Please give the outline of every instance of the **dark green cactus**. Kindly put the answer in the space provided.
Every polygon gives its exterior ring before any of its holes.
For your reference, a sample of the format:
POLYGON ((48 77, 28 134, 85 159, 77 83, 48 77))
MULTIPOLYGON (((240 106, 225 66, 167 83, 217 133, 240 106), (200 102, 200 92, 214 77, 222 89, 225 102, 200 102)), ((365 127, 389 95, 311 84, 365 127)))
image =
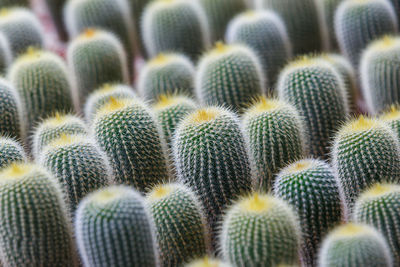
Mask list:
POLYGON ((64 6, 67 1, 68 0, 45 0, 48 10, 53 20, 54 24, 55 27, 61 40, 66 41, 68 40, 66 29, 63 18, 63 10, 64 6))
POLYGON ((81 202, 77 211, 75 222, 76 236, 79 249, 83 262, 84 266, 90 266, 107 267, 111 266, 130 267, 154 267, 158 266, 158 257, 156 247, 153 222, 147 211, 143 197, 137 192, 129 187, 121 186, 114 186, 105 188, 91 194, 81 202))
POLYGON ((288 202, 297 212, 299 216, 302 235, 302 254, 301 252, 302 263, 306 266, 317 266, 317 253, 323 239, 332 228, 338 225, 343 221, 343 217, 340 192, 338 184, 332 168, 326 163, 320 160, 306 159, 292 164, 282 170, 279 174, 274 185, 274 192, 276 196, 288 202))
POLYGON ((0 137, 0 169, 7 167, 11 164, 15 162, 27 161, 27 158, 23 148, 18 142, 13 139, 4 137, 0 137))
POLYGON ((400 141, 400 107, 396 105, 392 105, 390 109, 382 114, 379 118, 381 120, 385 123, 393 130, 399 141, 400 141))

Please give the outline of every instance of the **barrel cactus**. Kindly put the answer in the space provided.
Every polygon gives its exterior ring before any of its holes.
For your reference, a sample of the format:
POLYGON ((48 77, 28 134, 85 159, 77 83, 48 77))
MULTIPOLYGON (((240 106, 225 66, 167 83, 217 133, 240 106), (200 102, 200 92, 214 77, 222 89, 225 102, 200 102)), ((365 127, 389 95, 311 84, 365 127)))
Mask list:
POLYGON ((20 143, 19 143, 13 139, 4 137, 0 137, 0 169, 7 167, 13 163, 26 161, 27 159, 26 153, 25 153, 23 148, 20 143))
POLYGON ((386 111, 380 115, 379 119, 383 121, 385 123, 394 131, 395 135, 399 138, 400 141, 400 107, 396 105, 392 105, 388 111, 386 111))

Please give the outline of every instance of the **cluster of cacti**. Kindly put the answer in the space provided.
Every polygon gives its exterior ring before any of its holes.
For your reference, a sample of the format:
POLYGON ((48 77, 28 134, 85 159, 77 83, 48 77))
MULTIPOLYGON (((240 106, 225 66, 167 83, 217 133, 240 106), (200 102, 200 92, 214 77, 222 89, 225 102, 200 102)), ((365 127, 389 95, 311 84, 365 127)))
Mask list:
POLYGON ((10 138, 0 137, 0 169, 4 168, 8 166, 13 163, 22 162, 27 160, 27 157, 22 146, 16 141, 10 138))

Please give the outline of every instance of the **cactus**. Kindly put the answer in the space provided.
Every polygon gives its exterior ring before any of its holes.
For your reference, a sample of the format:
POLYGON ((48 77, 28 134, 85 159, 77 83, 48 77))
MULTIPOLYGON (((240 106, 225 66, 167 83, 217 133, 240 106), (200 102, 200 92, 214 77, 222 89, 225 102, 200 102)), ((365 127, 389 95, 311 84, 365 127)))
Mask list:
POLYGON ((56 181, 47 171, 36 165, 29 163, 15 163, 10 166, 1 170, 0 175, 0 205, 5 208, 1 209, 0 214, 0 247, 2 263, 6 266, 78 266, 77 261, 77 255, 75 255, 75 247, 72 238, 71 229, 63 200, 61 191, 56 181))
POLYGON ((326 34, 327 42, 328 47, 332 50, 337 50, 338 46, 335 34, 334 23, 334 18, 336 10, 339 5, 343 0, 316 0, 317 8, 320 14, 321 18, 320 24, 327 30, 326 34))
POLYGON ((55 27, 58 33, 59 38, 63 41, 68 41, 68 38, 65 25, 64 26, 63 15, 63 10, 64 6, 67 1, 68 0, 45 0, 48 10, 52 18, 55 27))
POLYGON ((279 98, 288 102, 295 106, 305 121, 306 131, 309 135, 310 151, 313 157, 328 158, 329 149, 332 136, 347 118, 349 112, 344 84, 338 73, 328 64, 314 58, 304 57, 289 64, 281 73, 277 87, 278 89, 279 98))
POLYGON ((27 161, 27 158, 23 148, 19 143, 14 140, 10 138, 2 137, 0 137, 0 169, 7 167, 11 164, 15 162, 27 161))
POLYGON ((52 117, 48 118, 39 124, 39 125, 35 130, 32 139, 32 153, 37 159, 41 154, 42 150, 50 143, 59 138, 64 134, 70 135, 71 134, 78 134, 87 135, 88 132, 84 123, 80 118, 70 114, 61 114, 57 113, 52 117))
POLYGON ((10 45, 10 44, 7 38, 4 34, 0 32, 0 74, 4 74, 11 63, 13 59, 12 51, 10 45))
POLYGON ((244 135, 240 127, 239 122, 234 114, 220 107, 210 107, 197 110, 186 117, 179 125, 175 133, 173 148, 174 157, 179 181, 187 184, 190 188, 196 192, 203 204, 209 225, 210 225, 214 246, 218 223, 225 208, 242 194, 248 192, 251 188, 252 176, 250 162, 244 135))
POLYGON ((255 193, 242 199, 236 204, 228 210, 225 218, 222 224, 221 241, 221 250, 224 258, 236 266, 276 266, 280 264, 294 264, 298 262, 298 256, 299 242, 300 238, 298 220, 295 214, 289 206, 283 201, 268 195, 261 195, 255 193))
POLYGON ((397 227, 400 225, 400 215, 398 211, 400 210, 400 186, 397 184, 376 184, 370 189, 363 193, 357 201, 355 205, 353 215, 356 222, 364 223, 374 227, 385 237, 391 250, 394 260, 394 266, 400 266, 400 234, 397 227))
POLYGON ((302 263, 306 266, 317 266, 317 252, 324 237, 332 228, 341 223, 342 219, 342 212, 341 199, 338 185, 332 169, 327 163, 319 160, 305 159, 288 166, 280 172, 274 185, 274 191, 276 196, 286 201, 293 206, 299 215, 302 235, 302 263))
POLYGON ((211 36, 213 41, 220 41, 224 39, 224 37, 228 23, 238 14, 246 10, 246 4, 244 0, 221 0, 217 1, 213 0, 200 0, 199 2, 204 10, 206 14, 211 32, 211 36))
POLYGON ((222 105, 233 109, 237 111, 242 111, 246 107, 257 97, 263 94, 265 90, 264 87, 266 83, 265 78, 262 72, 262 67, 253 51, 246 47, 241 45, 226 45, 222 43, 217 43, 216 47, 205 55, 200 61, 196 75, 195 82, 195 89, 198 99, 204 104, 222 105))
POLYGON ((391 129, 378 120, 361 116, 360 118, 350 121, 342 127, 335 137, 332 154, 332 161, 347 205, 351 212, 355 201, 361 192, 378 182, 391 182, 396 183, 400 182, 400 145, 394 133, 391 129))
POLYGON ((147 202, 154 220, 156 231, 162 266, 180 266, 184 263, 192 259, 206 255, 208 243, 207 231, 201 208, 194 193, 184 186, 179 184, 163 184, 155 187, 147 196, 147 202))
POLYGON ((258 178, 258 183, 263 189, 268 191, 271 187, 274 179, 279 170, 288 164, 305 156, 306 147, 303 124, 297 111, 294 107, 284 102, 278 100, 261 97, 258 101, 253 104, 246 112, 243 117, 243 124, 245 132, 249 139, 250 147, 250 152, 252 153, 257 169, 258 178))
POLYGON ((38 19, 31 11, 24 8, 5 8, 0 10, 0 33, 3 33, 8 40, 12 53, 12 55, 16 57, 25 52, 31 46, 39 48, 43 47, 44 43, 44 35, 43 30, 40 23, 38 19))
POLYGON ((206 15, 196 1, 176 0, 168 1, 160 0, 150 2, 144 12, 142 20, 142 27, 141 31, 143 35, 143 39, 146 50, 151 58, 162 52, 171 52, 182 53, 189 57, 195 61, 207 48, 210 42, 209 32, 206 15))
POLYGON ((107 185, 112 181, 112 173, 106 156, 98 149, 96 145, 83 135, 71 135, 63 134, 45 147, 38 160, 38 162, 52 172, 59 181, 67 197, 71 213, 73 214, 79 202, 89 193, 107 185))
POLYGON ((319 266, 322 267, 357 267, 361 266, 380 267, 392 267, 392 257, 390 254, 390 250, 383 236, 373 228, 365 225, 350 223, 338 227, 329 234, 324 241, 319 253, 319 266))
POLYGON ((369 110, 373 114, 377 114, 392 104, 400 102, 400 82, 398 82, 396 77, 400 69, 400 37, 386 36, 369 45, 362 55, 360 63, 361 88, 369 110))
POLYGON ((0 0, 0 8, 11 7, 19 6, 22 7, 29 7, 30 3, 30 0, 0 0))
POLYGON ((137 191, 125 186, 112 186, 100 190, 93 193, 88 196, 80 203, 76 214, 75 225, 77 242, 84 266, 91 266, 106 267, 110 266, 131 267, 153 267, 157 266, 158 260, 155 241, 153 234, 153 223, 147 211, 143 197, 137 191))
POLYGON ((211 258, 210 259, 207 255, 206 257, 200 259, 196 259, 189 263, 184 265, 186 267, 232 267, 230 264, 223 262, 217 259, 211 258))
POLYGON ((87 98, 84 108, 84 114, 87 122, 92 123, 94 119, 95 115, 99 109, 101 109, 103 105, 107 103, 111 97, 120 99, 121 98, 133 98, 137 96, 130 86, 122 84, 104 84, 101 88, 96 90, 90 94, 87 98))
POLYGON ((316 3, 312 0, 299 0, 295 1, 289 0, 255 0, 255 4, 257 8, 272 9, 280 15, 284 21, 291 41, 293 46, 293 51, 295 55, 318 51, 323 48, 323 39, 322 32, 319 21, 316 3))
POLYGON ((400 141, 400 107, 396 105, 392 105, 390 109, 386 112, 382 114, 379 118, 381 120, 385 123, 393 130, 399 141, 400 141))
POLYGON ((96 89, 106 83, 129 83, 129 75, 126 57, 123 47, 117 38, 113 34, 106 32, 93 29, 88 29, 78 37, 69 45, 67 55, 69 64, 71 68, 79 93, 79 98, 83 104, 87 96, 96 89))
POLYGON ((102 107, 97 113, 92 128, 98 143, 108 156, 115 174, 115 179, 117 182, 134 186, 138 191, 146 191, 156 184, 169 180, 169 170, 167 164, 167 158, 161 129, 153 116, 146 106, 138 99, 119 99, 111 98, 109 102, 102 107))
POLYGON ((185 94, 189 96, 193 96, 194 86, 194 78, 195 70, 191 61, 185 56, 178 54, 160 54, 148 62, 141 71, 138 81, 138 90, 143 98, 155 101, 161 94, 185 94))
POLYGON ((11 67, 8 74, 8 78, 15 87, 21 97, 21 101, 25 109, 25 113, 27 128, 30 132, 37 122, 53 114, 58 111, 63 112, 67 112, 73 109, 72 92, 67 67, 61 58, 50 52, 42 51, 33 49, 29 49, 29 51, 18 58, 11 67))
POLYGON ((362 51, 365 49, 370 42, 386 34, 396 33, 397 29, 397 20, 393 6, 386 0, 367 0, 365 1, 353 0, 342 1, 336 10, 334 22, 335 32, 336 37, 341 51, 350 61, 356 69, 358 66, 362 51))
POLYGON ((263 72, 272 85, 274 84, 280 71, 292 54, 292 50, 285 24, 277 14, 271 11, 249 11, 235 17, 228 25, 226 36, 227 43, 241 43, 250 47, 257 53, 263 68, 263 72))

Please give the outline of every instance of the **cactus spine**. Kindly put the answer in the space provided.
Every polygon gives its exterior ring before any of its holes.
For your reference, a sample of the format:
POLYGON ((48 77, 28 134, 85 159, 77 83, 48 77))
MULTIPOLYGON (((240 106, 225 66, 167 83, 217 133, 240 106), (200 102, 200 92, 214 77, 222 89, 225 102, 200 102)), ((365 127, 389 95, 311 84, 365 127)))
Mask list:
POLYGON ((298 254, 300 234, 298 222, 295 214, 287 204, 280 200, 269 195, 261 195, 256 193, 240 200, 239 202, 229 209, 222 225, 221 240, 221 248, 223 257, 236 266, 276 266, 280 264, 294 264, 298 262, 298 254))
POLYGON ((396 33, 397 29, 397 21, 393 6, 386 0, 369 0, 365 1, 353 0, 342 1, 336 11, 334 24, 336 37, 341 51, 351 62, 353 67, 357 68, 361 57, 361 53, 367 46, 370 42, 386 34, 396 33))
POLYGON ((241 45, 226 45, 222 43, 217 43, 216 47, 205 55, 200 61, 196 75, 195 82, 195 90, 198 98, 203 104, 210 105, 221 105, 241 112, 246 107, 257 97, 264 93, 266 81, 262 71, 262 67, 253 51, 246 47, 241 45))
POLYGON ((202 214, 202 209, 197 201, 197 199, 193 192, 186 187, 179 184, 163 184, 155 187, 148 195, 147 200, 155 225, 161 261, 163 266, 180 266, 184 263, 194 258, 201 257, 207 254, 208 241, 205 221, 202 214))
POLYGON ((351 267, 367 266, 376 267, 392 267, 392 259, 389 248, 384 237, 373 228, 365 225, 350 223, 338 227, 329 234, 324 241, 319 253, 319 266, 322 267, 344 266, 351 267))
POLYGON ((0 137, 0 169, 7 167, 11 164, 15 162, 27 161, 26 160, 27 158, 23 148, 20 144, 13 139, 4 137, 0 137))
POLYGON ((385 123, 393 130, 399 141, 400 141, 400 107, 395 105, 392 105, 389 111, 386 112, 382 114, 379 118, 381 120, 385 123))
POLYGON ((142 196, 137 192, 129 187, 121 186, 114 186, 102 189, 91 194, 84 199, 80 204, 76 214, 75 225, 78 246, 83 262, 85 266, 91 266, 106 267, 110 266, 131 267, 156 267, 158 262, 157 254, 153 232, 153 223, 148 213, 142 196))
POLYGON ((63 200, 62 194, 56 181, 47 171, 36 165, 28 163, 16 163, 0 171, 0 202, 2 207, 8 207, 0 210, 0 248, 2 257, 2 261, 5 266, 78 266, 74 245, 70 231, 70 227, 63 200))
POLYGON ((319 160, 305 159, 292 164, 287 167, 280 172, 274 185, 274 191, 276 196, 286 201, 293 206, 299 215, 302 234, 302 263, 307 266, 317 266, 317 252, 324 237, 332 228, 341 223, 342 219, 342 212, 341 199, 338 185, 332 169, 327 163, 319 160))

